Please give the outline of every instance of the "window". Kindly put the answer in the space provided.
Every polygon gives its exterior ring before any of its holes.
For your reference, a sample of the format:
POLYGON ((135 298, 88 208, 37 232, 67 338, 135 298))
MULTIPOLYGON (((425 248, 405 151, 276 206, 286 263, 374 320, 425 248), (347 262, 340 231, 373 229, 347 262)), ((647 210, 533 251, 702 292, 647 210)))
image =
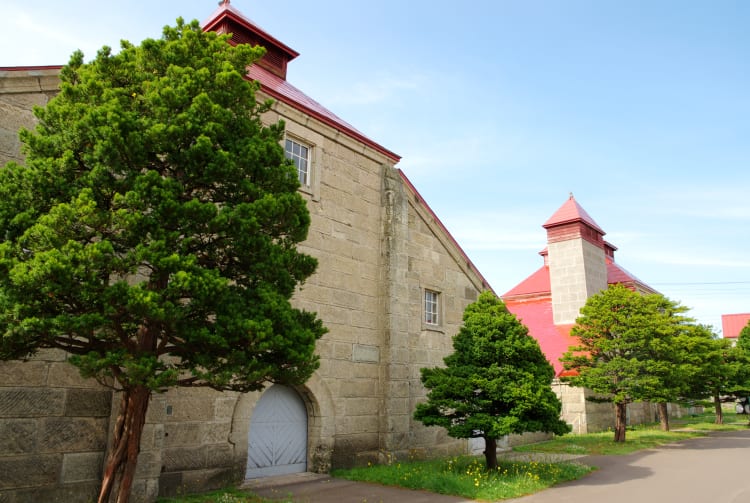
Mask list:
POLYGON ((304 187, 308 187, 310 184, 310 148, 288 138, 285 141, 285 156, 293 162, 297 169, 300 183, 304 187))
POLYGON ((425 318, 424 317, 425 324, 435 326, 439 325, 439 293, 431 290, 425 290, 424 312, 425 318))

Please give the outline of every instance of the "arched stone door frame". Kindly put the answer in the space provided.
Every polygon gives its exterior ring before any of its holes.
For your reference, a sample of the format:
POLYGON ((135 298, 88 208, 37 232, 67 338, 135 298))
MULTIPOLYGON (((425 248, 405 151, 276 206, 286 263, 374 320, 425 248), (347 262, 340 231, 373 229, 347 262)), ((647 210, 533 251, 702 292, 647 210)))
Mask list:
MULTIPOLYGON (((304 404, 307 411, 307 471, 319 473, 326 473, 330 470, 335 434, 335 408, 331 394, 324 380, 314 373, 305 385, 292 387, 298 393, 304 404)), ((234 464, 238 479, 243 479, 247 468, 249 430, 252 414, 264 391, 239 394, 233 415, 230 439, 234 447, 234 464)), ((273 385, 269 383, 267 387, 273 385)))

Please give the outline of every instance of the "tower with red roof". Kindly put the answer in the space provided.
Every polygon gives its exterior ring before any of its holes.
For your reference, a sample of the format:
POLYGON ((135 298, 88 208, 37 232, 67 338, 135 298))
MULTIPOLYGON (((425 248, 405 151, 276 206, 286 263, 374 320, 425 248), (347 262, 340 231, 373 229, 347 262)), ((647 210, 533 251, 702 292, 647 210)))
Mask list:
MULTIPOLYGON (((540 252, 544 265, 502 296, 507 307, 528 327, 530 335, 534 337, 553 366, 558 377, 564 375, 564 370, 559 359, 576 341, 569 332, 588 298, 612 284, 623 284, 636 291, 643 293, 656 293, 653 289, 615 262, 614 252, 618 249, 604 239, 605 232, 585 210, 571 194, 563 204, 543 225, 547 232, 547 247, 540 252)), ((578 432, 595 431, 608 428, 612 420, 609 404, 598 404, 584 401, 586 392, 557 383, 556 387, 563 402, 563 416, 578 432)), ((633 417, 638 415, 637 407, 633 407, 633 417)))

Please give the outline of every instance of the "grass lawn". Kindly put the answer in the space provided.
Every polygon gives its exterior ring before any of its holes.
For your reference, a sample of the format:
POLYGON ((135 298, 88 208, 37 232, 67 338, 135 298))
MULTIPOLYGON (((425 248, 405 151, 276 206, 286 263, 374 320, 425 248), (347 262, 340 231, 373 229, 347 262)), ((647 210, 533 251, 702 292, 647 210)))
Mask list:
POLYGON ((485 468, 484 457, 461 456, 442 460, 414 461, 396 463, 389 465, 376 465, 348 470, 338 470, 333 472, 334 476, 347 479, 371 482, 475 499, 492 501, 516 497, 537 492, 561 482, 579 478, 593 470, 589 467, 575 463, 504 462, 500 462, 497 471, 488 472, 485 468))
POLYGON ((727 431, 748 429, 748 417, 744 415, 738 415, 732 412, 724 414, 724 424, 720 425, 713 424, 715 416, 712 411, 701 414, 670 419, 670 427, 672 431, 666 432, 661 431, 659 424, 639 425, 628 429, 625 443, 613 443, 613 431, 580 435, 571 434, 548 441, 514 448, 514 450, 522 452, 539 452, 592 455, 621 455, 678 441, 699 436, 704 436, 712 431, 727 431))
MULTIPOLYGON (((336 477, 423 490, 478 500, 495 501, 534 493, 562 482, 579 478, 590 472, 592 468, 578 463, 501 462, 498 471, 488 472, 484 469, 484 458, 464 456, 441 460, 399 462, 390 464, 334 471, 332 475, 336 477)), ((605 454, 610 455, 626 454, 636 451, 707 434, 712 431, 727 431, 748 429, 748 416, 725 412, 723 425, 715 425, 713 411, 670 420, 671 432, 662 432, 657 424, 639 426, 628 429, 625 443, 614 444, 612 432, 578 435, 566 435, 546 442, 516 447, 515 451, 593 455, 605 454)), ((270 503, 270 501, 239 490, 228 489, 207 494, 168 499, 159 499, 157 503, 270 503)))

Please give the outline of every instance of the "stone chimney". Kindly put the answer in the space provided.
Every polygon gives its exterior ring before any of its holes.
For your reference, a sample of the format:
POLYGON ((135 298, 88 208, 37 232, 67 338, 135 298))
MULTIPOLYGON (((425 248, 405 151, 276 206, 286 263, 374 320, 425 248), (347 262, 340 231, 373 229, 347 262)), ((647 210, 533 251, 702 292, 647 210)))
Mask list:
POLYGON ((569 198, 543 226, 547 231, 547 256, 545 260, 549 267, 551 293, 554 324, 573 324, 588 297, 607 288, 607 269, 605 255, 605 249, 612 257, 614 252, 613 247, 607 245, 603 238, 605 233, 577 202, 571 193, 569 198))

